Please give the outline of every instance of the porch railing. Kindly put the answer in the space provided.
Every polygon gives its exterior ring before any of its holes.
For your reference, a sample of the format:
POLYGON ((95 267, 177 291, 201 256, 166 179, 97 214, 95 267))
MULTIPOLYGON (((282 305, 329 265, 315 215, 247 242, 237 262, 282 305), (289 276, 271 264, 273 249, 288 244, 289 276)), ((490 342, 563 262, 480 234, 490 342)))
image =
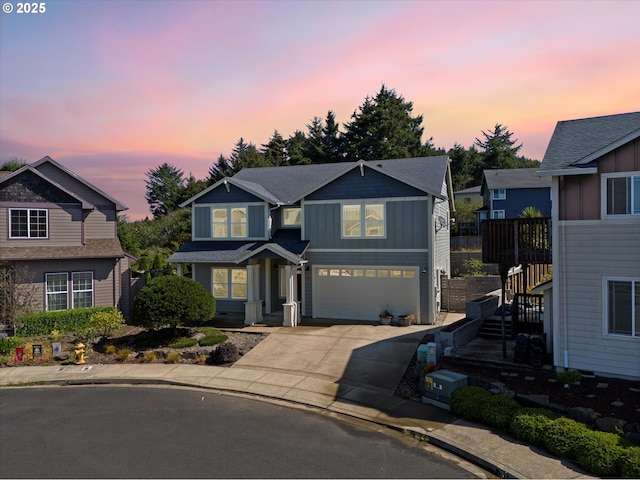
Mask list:
POLYGON ((514 338, 519 333, 535 334, 544 332, 543 323, 543 295, 537 294, 528 294, 516 293, 512 305, 512 334, 514 338))
POLYGON ((496 219, 483 221, 482 247, 484 263, 495 263, 516 266, 522 264, 552 264, 551 251, 551 218, 543 217, 541 218, 496 219))

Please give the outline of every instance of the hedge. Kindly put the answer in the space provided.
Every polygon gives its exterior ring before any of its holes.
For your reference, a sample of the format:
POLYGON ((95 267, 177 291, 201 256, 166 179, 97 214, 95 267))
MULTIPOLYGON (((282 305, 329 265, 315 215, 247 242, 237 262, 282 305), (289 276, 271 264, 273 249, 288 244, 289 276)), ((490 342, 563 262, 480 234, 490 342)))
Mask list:
POLYGON ((91 318, 93 314, 99 312, 115 313, 119 311, 113 306, 108 307, 96 307, 40 312, 21 315, 18 319, 16 327, 16 335, 29 336, 49 335, 53 330, 57 330, 63 333, 75 333, 91 328, 91 318))
POLYGON ((587 425, 565 417, 557 418, 546 409, 521 407, 516 401, 504 395, 494 394, 480 387, 471 386, 457 390, 452 396, 451 407, 454 414, 461 417, 482 422, 497 428, 509 431, 517 438, 531 444, 545 447, 548 451, 559 457, 576 460, 581 467, 593 474, 600 476, 630 478, 640 478, 640 447, 632 445, 620 435, 593 430, 587 425))

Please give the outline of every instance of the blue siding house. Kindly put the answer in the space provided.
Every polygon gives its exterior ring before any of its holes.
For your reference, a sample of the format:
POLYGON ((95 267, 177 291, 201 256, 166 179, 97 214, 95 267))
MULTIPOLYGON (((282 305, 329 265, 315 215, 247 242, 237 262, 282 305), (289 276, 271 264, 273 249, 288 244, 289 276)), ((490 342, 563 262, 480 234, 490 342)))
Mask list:
POLYGON ((481 193, 483 200, 483 207, 477 211, 479 224, 486 219, 517 218, 521 217, 522 211, 528 207, 533 207, 540 211, 542 217, 551 217, 551 182, 549 178, 539 176, 537 170, 532 168, 522 168, 518 169, 488 169, 484 171, 481 193))
POLYGON ((447 156, 246 169, 211 186, 180 206, 192 208, 192 241, 185 244, 169 258, 183 275, 189 270, 191 276, 215 296, 219 313, 244 313, 246 324, 259 323, 265 314, 282 314, 284 326, 295 326, 307 317, 317 318, 374 321, 385 308, 395 315, 415 314, 418 323, 434 324, 440 308, 440 277, 449 274, 449 200, 446 180, 449 163, 447 156))

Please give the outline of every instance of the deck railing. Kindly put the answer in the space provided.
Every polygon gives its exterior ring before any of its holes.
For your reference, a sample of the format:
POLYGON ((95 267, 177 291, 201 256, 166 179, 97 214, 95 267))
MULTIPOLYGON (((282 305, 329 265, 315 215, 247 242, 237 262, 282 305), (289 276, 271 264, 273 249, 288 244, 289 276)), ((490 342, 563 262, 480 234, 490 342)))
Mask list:
POLYGON ((516 266, 522 264, 552 264, 551 251, 551 218, 544 217, 540 218, 496 219, 483 221, 482 231, 483 247, 483 263, 496 263, 511 266, 516 266))

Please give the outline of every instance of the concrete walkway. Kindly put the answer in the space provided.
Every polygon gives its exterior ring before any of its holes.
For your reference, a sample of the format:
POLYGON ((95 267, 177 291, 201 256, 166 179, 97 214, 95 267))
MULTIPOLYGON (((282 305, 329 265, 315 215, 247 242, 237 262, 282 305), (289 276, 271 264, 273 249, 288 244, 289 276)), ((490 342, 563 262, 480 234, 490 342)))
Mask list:
POLYGON ((394 392, 422 339, 434 327, 417 325, 406 327, 367 325, 334 325, 330 326, 299 326, 294 328, 254 326, 241 329, 247 332, 267 332, 271 334, 231 367, 179 364, 84 365, 0 368, 0 383, 1 387, 40 384, 163 384, 207 388, 215 391, 247 394, 324 409, 400 430, 407 430, 428 436, 430 442, 477 464, 499 476, 522 478, 590 478, 587 474, 568 461, 558 459, 501 433, 497 434, 480 425, 457 419, 447 411, 428 405, 395 397, 394 392))

